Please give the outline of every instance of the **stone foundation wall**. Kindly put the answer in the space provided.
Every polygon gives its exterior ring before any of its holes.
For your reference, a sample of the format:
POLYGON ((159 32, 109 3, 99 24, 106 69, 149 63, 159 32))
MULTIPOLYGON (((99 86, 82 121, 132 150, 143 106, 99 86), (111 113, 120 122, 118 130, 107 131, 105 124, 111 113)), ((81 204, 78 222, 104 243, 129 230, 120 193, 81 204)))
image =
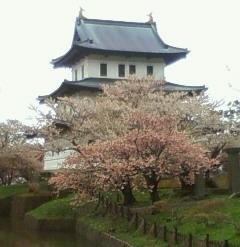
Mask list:
POLYGON ((12 217, 23 218, 26 212, 30 211, 38 207, 42 204, 50 200, 51 199, 51 195, 49 194, 29 195, 23 195, 14 196, 11 203, 11 215, 12 217))
POLYGON ((24 218, 24 223, 27 228, 30 229, 42 231, 49 231, 68 232, 75 232, 75 227, 76 223, 75 219, 37 219, 34 217, 30 215, 26 215, 24 218))
POLYGON ((6 217, 10 216, 11 208, 11 204, 12 198, 10 197, 6 197, 8 198, 4 198, 0 199, 0 216, 5 217, 6 217))
POLYGON ((91 247, 133 247, 126 242, 118 239, 111 235, 107 233, 103 233, 95 230, 83 222, 81 221, 77 221, 76 226, 76 233, 78 238, 85 242, 85 241, 89 243, 91 247))
POLYGON ((133 247, 126 242, 121 240, 107 233, 100 232, 94 229, 81 221, 77 221, 77 223, 75 219, 37 219, 31 215, 25 214, 29 211, 40 206, 42 204, 50 200, 52 198, 48 193, 43 195, 19 195, 12 198, 10 197, 8 198, 0 199, 0 216, 10 216, 20 218, 24 218, 24 225, 28 228, 34 230, 45 231, 76 232, 78 238, 82 241, 86 242, 87 246, 96 247, 133 247))

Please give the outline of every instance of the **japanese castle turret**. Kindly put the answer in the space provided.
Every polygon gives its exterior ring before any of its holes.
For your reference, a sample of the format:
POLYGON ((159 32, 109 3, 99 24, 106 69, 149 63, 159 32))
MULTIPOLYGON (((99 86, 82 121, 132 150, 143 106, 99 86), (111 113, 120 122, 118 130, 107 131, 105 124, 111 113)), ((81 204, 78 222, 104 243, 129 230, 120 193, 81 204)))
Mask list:
MULTIPOLYGON (((188 50, 171 46, 163 42, 157 31, 156 23, 154 22, 151 13, 149 16, 149 21, 144 23, 93 19, 88 19, 83 16, 81 8, 79 15, 76 19, 72 43, 70 48, 64 55, 52 60, 53 68, 70 68, 72 73, 72 81, 64 80, 58 89, 48 95, 37 97, 42 104, 46 98, 55 98, 65 96, 75 97, 88 96, 93 96, 102 91, 102 84, 111 84, 117 81, 126 79, 132 75, 141 78, 151 76, 157 81, 163 81, 163 89, 167 91, 179 91, 200 93, 206 89, 204 86, 186 86, 165 81, 164 70, 166 66, 186 57, 188 50)), ((46 152, 44 160, 44 166, 45 170, 54 170, 60 167, 67 156, 71 153, 68 149, 59 153, 51 152, 46 152)))
POLYGON ((39 96, 40 103, 49 97, 55 98, 59 96, 71 96, 76 94, 95 93, 100 92, 102 83, 113 83, 117 80, 125 79, 131 75, 142 78, 148 76, 152 76, 157 80, 164 81, 164 90, 169 91, 175 91, 200 92, 206 89, 204 86, 186 86, 165 81, 164 73, 164 68, 169 65, 183 58, 185 58, 189 51, 185 49, 174 47, 167 44, 162 40, 157 31, 157 27, 151 15, 149 21, 145 23, 92 19, 88 19, 83 16, 81 8, 79 16, 76 20, 71 48, 64 55, 52 60, 53 68, 65 67, 70 68, 72 72, 72 81, 64 80, 58 89, 48 95, 43 96, 39 96))

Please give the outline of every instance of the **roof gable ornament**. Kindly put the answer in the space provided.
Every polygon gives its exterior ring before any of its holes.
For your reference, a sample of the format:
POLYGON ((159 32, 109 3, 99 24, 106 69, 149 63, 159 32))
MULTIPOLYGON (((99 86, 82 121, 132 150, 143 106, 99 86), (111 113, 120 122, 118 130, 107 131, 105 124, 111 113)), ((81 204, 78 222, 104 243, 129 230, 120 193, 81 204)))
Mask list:
POLYGON ((86 19, 86 18, 83 14, 83 13, 85 10, 81 7, 80 6, 79 15, 79 19, 86 19))
POLYGON ((154 23, 153 16, 152 17, 152 12, 151 12, 147 15, 149 18, 149 19, 147 23, 154 23))

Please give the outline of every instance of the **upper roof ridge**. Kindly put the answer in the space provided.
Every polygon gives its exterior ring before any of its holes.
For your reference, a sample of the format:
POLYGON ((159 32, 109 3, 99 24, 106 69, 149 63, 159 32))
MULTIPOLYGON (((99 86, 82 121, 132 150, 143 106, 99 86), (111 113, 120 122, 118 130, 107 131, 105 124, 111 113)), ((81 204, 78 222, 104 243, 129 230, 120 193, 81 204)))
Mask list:
MULTIPOLYGON (((138 26, 151 27, 151 23, 152 24, 154 23, 144 22, 139 22, 129 21, 113 20, 108 20, 104 19, 106 20, 98 19, 85 19, 84 18, 83 23, 95 24, 99 24, 112 25, 131 26, 135 26, 134 27, 138 26)), ((155 21, 154 24, 156 24, 155 21)))
POLYGON ((70 66, 82 56, 86 56, 86 54, 93 53, 116 54, 140 56, 160 58, 164 59, 166 65, 185 57, 189 50, 170 46, 163 41, 157 31, 156 22, 138 22, 114 20, 90 19, 86 19, 77 17, 74 32, 72 44, 70 49, 66 54, 59 58, 53 60, 54 67, 70 66))

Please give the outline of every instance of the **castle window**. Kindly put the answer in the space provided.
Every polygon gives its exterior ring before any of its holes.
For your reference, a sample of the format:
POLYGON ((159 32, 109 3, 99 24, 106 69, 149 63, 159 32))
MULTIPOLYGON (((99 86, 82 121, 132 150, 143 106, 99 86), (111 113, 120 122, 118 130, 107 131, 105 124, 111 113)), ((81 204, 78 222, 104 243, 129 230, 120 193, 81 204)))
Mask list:
POLYGON ((123 64, 119 64, 118 67, 118 71, 119 77, 125 77, 125 65, 123 64))
POLYGON ((134 65, 129 65, 129 74, 132 75, 136 73, 136 66, 134 65))
POLYGON ((107 76, 107 64, 100 64, 100 76, 107 76))
POLYGON ((78 69, 74 70, 74 80, 77 81, 78 77, 78 70, 76 70, 78 69))
POLYGON ((84 65, 81 66, 82 76, 82 80, 84 77, 84 65))
POLYGON ((149 66, 151 65, 147 66, 147 74, 148 76, 152 76, 153 74, 153 66, 149 66))

